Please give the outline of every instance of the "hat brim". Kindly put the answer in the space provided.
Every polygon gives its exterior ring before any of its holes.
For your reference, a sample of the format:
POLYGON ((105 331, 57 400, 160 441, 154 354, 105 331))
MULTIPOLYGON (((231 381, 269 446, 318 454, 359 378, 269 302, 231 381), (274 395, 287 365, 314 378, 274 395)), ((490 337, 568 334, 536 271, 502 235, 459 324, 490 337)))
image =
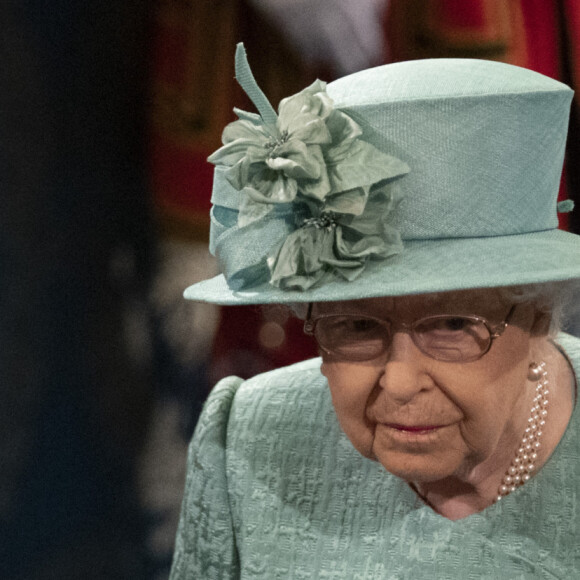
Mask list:
POLYGON ((386 296, 399 296, 478 288, 486 288, 569 280, 580 278, 580 237, 558 229, 527 234, 482 238, 470 238, 406 241, 402 253, 382 261, 369 262, 359 278, 351 282, 337 278, 305 291, 284 291, 267 284, 240 291, 230 290, 223 275, 198 283, 186 289, 184 295, 187 299, 223 305, 280 304, 339 301, 386 296))

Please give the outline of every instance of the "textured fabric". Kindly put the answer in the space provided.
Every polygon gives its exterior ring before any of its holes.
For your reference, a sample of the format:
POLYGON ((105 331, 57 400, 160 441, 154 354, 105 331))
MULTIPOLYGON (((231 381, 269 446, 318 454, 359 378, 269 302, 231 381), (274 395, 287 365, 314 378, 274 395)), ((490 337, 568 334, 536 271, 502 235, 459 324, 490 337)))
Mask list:
MULTIPOLYGON (((338 300, 377 295, 397 295, 568 279, 580 276, 580 237, 558 232, 557 200, 572 91, 563 84, 532 71, 497 62, 468 59, 435 59, 391 64, 366 70, 330 83, 326 88, 335 108, 353 119, 362 129, 361 139, 385 154, 401 160, 411 171, 397 182, 401 201, 388 217, 390 225, 399 231, 405 247, 401 253, 382 259, 368 259, 364 273, 354 281, 332 280, 300 292, 278 289, 258 279, 252 280, 256 287, 240 289, 223 266, 228 285, 220 277, 188 288, 185 298, 225 304, 278 303, 338 300), (499 257, 502 268, 484 257, 499 257)), ((252 239, 241 226, 233 246, 217 252, 221 264, 250 246, 271 252, 287 234, 281 219, 277 237, 271 232, 252 239)), ((214 211, 212 247, 223 233, 217 209, 221 206, 234 213, 242 207, 243 196, 232 194, 229 185, 222 189, 223 171, 218 168, 214 185, 214 211)))
MULTIPOLYGON (((171 580, 218 579, 388 579, 439 580, 559 578, 568 580, 580 577, 579 529, 580 525, 580 411, 577 405, 565 435, 545 466, 531 481, 485 511, 454 522, 440 516, 423 504, 404 482, 386 472, 381 465, 359 456, 338 426, 325 380, 319 372, 319 358, 244 381, 232 377, 221 382, 211 394, 191 445, 187 484, 171 580)), ((574 365, 576 377, 580 376, 580 340, 562 334, 559 341, 574 365)))
POLYGON ((359 276, 370 258, 385 258, 401 251, 400 234, 388 224, 397 196, 393 180, 409 172, 408 166, 361 139, 362 130, 352 119, 334 107, 326 91, 326 84, 318 80, 298 93, 281 101, 276 113, 255 81, 248 63, 244 46, 241 42, 236 49, 236 77, 260 114, 236 110, 239 120, 229 123, 222 135, 223 146, 212 154, 207 160, 225 171, 217 171, 214 186, 210 252, 214 252, 231 289, 240 289, 268 281, 275 287, 305 290, 321 283, 324 276, 333 275, 351 280, 359 276), (232 200, 239 201, 236 224, 231 226, 232 200), (230 186, 219 187, 218 176, 225 176, 230 186), (230 198, 231 187, 242 194, 230 198), (247 246, 259 252, 247 251, 247 246))
POLYGON ((302 292, 277 289, 268 284, 263 284, 249 290, 233 292, 222 275, 200 282, 185 291, 185 298, 229 305, 246 304, 276 304, 338 300, 350 300, 381 296, 397 296, 409 294, 409 288, 416 294, 475 288, 484 288, 572 279, 580 277, 580 237, 560 230, 551 230, 543 232, 510 236, 508 244, 505 237, 474 238, 468 241, 460 239, 409 241, 404 243, 404 252, 388 258, 389 267, 378 261, 367 264, 364 274, 354 282, 345 282, 337 279, 326 282, 324 286, 302 292))

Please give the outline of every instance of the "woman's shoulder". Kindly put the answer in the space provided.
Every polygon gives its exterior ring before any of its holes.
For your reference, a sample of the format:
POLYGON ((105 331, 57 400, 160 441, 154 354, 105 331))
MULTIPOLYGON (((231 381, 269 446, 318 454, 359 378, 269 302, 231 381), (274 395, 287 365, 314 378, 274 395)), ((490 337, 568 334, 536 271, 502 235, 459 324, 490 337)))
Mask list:
POLYGON ((555 337, 554 341, 557 346, 565 357, 571 367, 575 377, 576 389, 578 389, 578 384, 580 384, 580 338, 566 333, 561 332, 555 337))
POLYGON ((302 428, 311 430, 327 416, 333 413, 326 380, 320 371, 320 359, 316 358, 258 375, 240 384, 232 405, 230 427, 238 429, 244 425, 251 429, 281 430, 291 426, 293 431, 302 428))
POLYGON ((223 428, 229 430, 255 426, 273 425, 288 421, 295 421, 299 418, 307 422, 313 422, 322 412, 332 410, 326 380, 320 372, 320 358, 315 358, 261 374, 246 380, 236 377, 228 377, 221 380, 212 390, 206 402, 200 421, 201 425, 209 423, 221 423, 223 428))
POLYGON ((306 390, 308 395, 318 393, 322 390, 326 391, 327 385, 326 380, 320 372, 321 358, 314 358, 257 375, 244 381, 236 394, 236 402, 249 401, 253 403, 264 399, 278 401, 288 396, 295 395, 299 390, 303 395, 306 390))
POLYGON ((578 369, 580 369, 580 338, 563 332, 557 335, 555 341, 565 352, 567 356, 573 364, 578 375, 578 369))

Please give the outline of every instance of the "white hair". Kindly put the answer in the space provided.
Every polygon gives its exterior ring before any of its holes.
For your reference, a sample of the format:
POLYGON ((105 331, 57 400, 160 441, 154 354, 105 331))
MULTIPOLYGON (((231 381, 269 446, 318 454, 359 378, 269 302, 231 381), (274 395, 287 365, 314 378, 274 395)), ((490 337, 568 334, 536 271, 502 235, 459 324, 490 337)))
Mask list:
POLYGON ((498 289, 503 298, 512 304, 531 303, 539 313, 550 315, 550 322, 549 335, 553 337, 559 332, 567 329, 568 324, 578 317, 579 310, 580 280, 562 281, 503 287, 498 289))
MULTIPOLYGON (((550 316, 549 336, 554 337, 559 331, 566 330, 573 321, 580 322, 580 280, 571 280, 501 287, 496 288, 506 302, 513 304, 532 303, 537 311, 550 316)), ((287 306, 293 315, 301 319, 306 319, 308 303, 292 303, 287 306)))

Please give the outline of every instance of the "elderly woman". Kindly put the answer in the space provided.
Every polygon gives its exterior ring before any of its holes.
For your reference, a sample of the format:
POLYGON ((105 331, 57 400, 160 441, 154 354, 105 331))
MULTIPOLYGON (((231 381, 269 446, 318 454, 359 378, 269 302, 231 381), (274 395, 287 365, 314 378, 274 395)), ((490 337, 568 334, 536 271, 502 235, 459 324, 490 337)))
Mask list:
POLYGON ((224 130, 224 146, 209 159, 215 163, 211 246, 225 274, 187 289, 187 298, 225 304, 286 304, 305 320, 305 332, 316 339, 322 357, 247 380, 227 378, 212 391, 191 444, 187 483, 171 579, 357 579, 580 578, 580 414, 575 405, 580 364, 580 340, 557 331, 562 309, 580 275, 579 237, 557 230, 557 201, 571 92, 566 86, 536 73, 496 62, 465 60, 414 61, 363 71, 326 86, 320 82, 281 102, 277 114, 254 83, 242 47, 237 50, 237 76, 260 115, 237 111, 240 119, 224 130))

